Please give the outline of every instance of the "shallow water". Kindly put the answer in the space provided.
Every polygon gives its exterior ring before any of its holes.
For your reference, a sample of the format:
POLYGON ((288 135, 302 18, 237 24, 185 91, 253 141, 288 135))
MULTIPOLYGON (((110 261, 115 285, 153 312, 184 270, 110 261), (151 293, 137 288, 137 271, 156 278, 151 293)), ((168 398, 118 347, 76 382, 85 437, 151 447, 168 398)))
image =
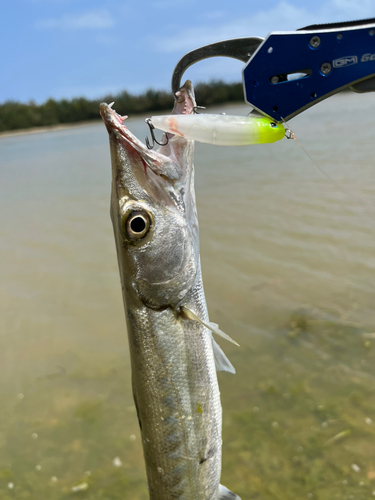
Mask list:
MULTIPOLYGON (((204 284, 211 318, 241 344, 240 348, 220 342, 237 370, 237 375, 219 374, 224 413, 223 432, 223 483, 244 499, 369 499, 375 491, 375 256, 375 232, 374 95, 341 94, 325 101, 292 120, 290 125, 318 168, 294 142, 285 140, 273 145, 227 148, 196 144, 196 184, 204 284)), ((116 257, 109 212, 110 164, 107 131, 99 124, 45 133, 0 139, 0 275, 0 366, 0 499, 71 498, 118 500, 148 499, 139 431, 131 394, 129 357, 116 257)), ((129 128, 141 139, 148 133, 143 119, 129 120, 129 128)), ((246 106, 225 108, 226 114, 246 114, 246 106)))

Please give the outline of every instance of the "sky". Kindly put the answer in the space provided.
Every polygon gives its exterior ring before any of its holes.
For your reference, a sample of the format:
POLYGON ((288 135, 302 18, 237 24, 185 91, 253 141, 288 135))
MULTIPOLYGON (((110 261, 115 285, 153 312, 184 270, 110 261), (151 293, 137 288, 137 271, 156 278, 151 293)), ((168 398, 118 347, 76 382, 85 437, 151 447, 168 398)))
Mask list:
MULTIPOLYGON (((11 0, 1 0, 0 36, 1 58, 0 85, 0 103, 7 100, 43 102, 51 97, 57 99, 78 97, 97 98, 126 89, 132 93, 140 93, 149 88, 169 90, 172 72, 179 59, 187 52, 206 44, 229 38, 252 36, 266 37, 271 31, 294 30, 310 24, 352 20, 375 17, 375 0, 187 0, 11 0)), ((194 82, 222 79, 229 82, 241 81, 242 62, 225 58, 214 58, 196 64, 184 74, 194 82)))

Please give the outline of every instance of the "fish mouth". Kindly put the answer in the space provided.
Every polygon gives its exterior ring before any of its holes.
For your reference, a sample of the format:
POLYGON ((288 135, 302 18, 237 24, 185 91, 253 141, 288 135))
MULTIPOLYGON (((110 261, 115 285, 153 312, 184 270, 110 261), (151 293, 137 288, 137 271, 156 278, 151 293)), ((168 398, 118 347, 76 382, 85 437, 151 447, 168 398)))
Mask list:
POLYGON ((194 91, 193 86, 190 80, 187 80, 184 84, 175 95, 175 105, 172 114, 189 114, 193 113, 196 106, 194 91))
POLYGON ((110 103, 112 104, 102 103, 100 105, 100 113, 109 134, 114 133, 116 134, 117 138, 122 138, 125 143, 140 153, 148 153, 146 145, 136 138, 124 124, 124 121, 129 117, 126 115, 121 115, 113 109, 114 102, 110 103))
POLYGON ((136 155, 139 157, 145 169, 149 168, 157 175, 166 177, 171 180, 177 180, 181 178, 183 172, 180 164, 162 153, 148 149, 146 145, 134 136, 130 131, 123 123, 127 117, 119 114, 112 108, 113 103, 109 105, 105 103, 100 103, 100 112, 109 134, 112 139, 116 142, 132 157, 136 155))
POLYGON ((114 102, 110 103, 112 104, 102 103, 100 105, 100 112, 101 116, 105 123, 107 127, 112 128, 119 127, 117 126, 122 126, 123 122, 129 117, 126 115, 122 116, 117 113, 112 107, 114 104, 114 102))
MULTIPOLYGON (((141 158, 142 162, 150 168, 155 174, 164 176, 172 180, 176 180, 180 179, 183 173, 179 156, 177 153, 179 145, 186 144, 186 139, 168 133, 169 144, 160 147, 159 151, 150 150, 147 146, 131 133, 129 129, 124 125, 124 121, 128 118, 126 115, 122 116, 113 109, 113 104, 100 103, 100 113, 110 136, 114 137, 123 147, 128 153, 133 154, 135 150, 141 158), (170 143, 174 143, 172 148, 170 143)), ((172 114, 188 114, 193 113, 195 105, 196 106, 193 87, 189 79, 175 95, 175 103, 172 114)))
MULTIPOLYGON (((139 143, 145 148, 147 147, 133 135, 122 123, 129 117, 126 115, 120 115, 113 109, 114 101, 110 104, 102 103, 100 105, 100 113, 109 131, 115 129, 119 131, 132 142, 139 143)), ((175 103, 172 114, 190 114, 194 112, 196 105, 193 86, 190 80, 187 80, 175 95, 175 103)))

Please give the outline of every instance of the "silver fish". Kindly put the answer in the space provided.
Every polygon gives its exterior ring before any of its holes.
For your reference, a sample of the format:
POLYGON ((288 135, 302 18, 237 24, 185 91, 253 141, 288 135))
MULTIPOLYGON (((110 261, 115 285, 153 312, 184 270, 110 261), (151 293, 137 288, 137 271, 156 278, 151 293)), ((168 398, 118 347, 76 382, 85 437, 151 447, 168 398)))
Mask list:
MULTIPOLYGON (((148 149, 123 124, 124 119, 113 110, 112 106, 102 103, 101 114, 109 133, 112 164, 111 216, 114 230, 126 318, 131 358, 133 393, 141 431, 150 498, 152 500, 239 500, 238 496, 220 484, 222 411, 216 369, 234 372, 234 368, 212 337, 212 332, 225 335, 209 320, 203 288, 200 264, 198 224, 194 189, 193 142, 177 136, 169 137, 169 143, 156 152, 148 149)), ((192 84, 188 81, 179 91, 173 113, 192 113, 196 104, 192 84)))

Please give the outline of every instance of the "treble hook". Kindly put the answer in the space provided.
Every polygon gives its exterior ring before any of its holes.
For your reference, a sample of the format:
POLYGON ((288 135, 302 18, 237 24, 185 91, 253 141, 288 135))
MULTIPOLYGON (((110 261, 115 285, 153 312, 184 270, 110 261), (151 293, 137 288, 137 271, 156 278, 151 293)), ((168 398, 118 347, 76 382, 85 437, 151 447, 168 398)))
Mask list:
POLYGON ((199 114, 201 113, 197 110, 199 109, 206 109, 206 107, 204 106, 197 106, 193 107, 193 114, 199 114))
POLYGON ((158 142, 156 138, 155 139, 154 130, 155 128, 150 118, 145 119, 145 121, 149 127, 152 141, 152 145, 147 137, 145 138, 145 142, 148 149, 152 150, 155 144, 155 143, 161 146, 164 146, 168 144, 169 140, 167 134, 166 137, 166 141, 167 142, 163 143, 158 142))

